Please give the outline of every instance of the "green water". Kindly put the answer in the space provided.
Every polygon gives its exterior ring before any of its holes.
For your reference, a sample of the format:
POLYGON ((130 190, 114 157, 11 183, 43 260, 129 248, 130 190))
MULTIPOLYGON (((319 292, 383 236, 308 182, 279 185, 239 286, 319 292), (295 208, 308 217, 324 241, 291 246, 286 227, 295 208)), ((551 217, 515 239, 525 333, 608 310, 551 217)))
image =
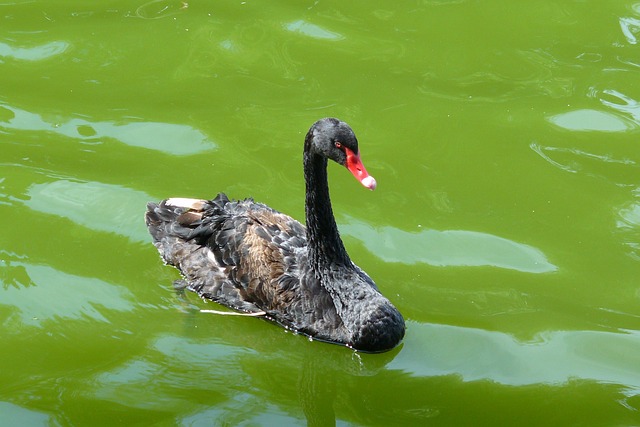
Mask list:
POLYGON ((460 0, 398 2, 278 1, 31 1, 0 2, 0 323, 0 426, 146 425, 327 425, 356 426, 423 425, 640 425, 640 4, 629 1, 568 0, 524 2, 460 0), (142 222, 146 202, 172 196, 212 197, 220 190, 235 198, 251 196, 303 221, 302 139, 311 122, 332 115, 349 122, 357 133, 365 166, 379 183, 375 193, 362 188, 344 169, 331 164, 330 177, 336 219, 351 257, 368 272, 407 319, 407 335, 401 347, 381 355, 358 354, 342 347, 313 342, 260 320, 199 313, 200 308, 217 308, 191 295, 180 297, 171 290, 178 272, 162 265, 142 222))

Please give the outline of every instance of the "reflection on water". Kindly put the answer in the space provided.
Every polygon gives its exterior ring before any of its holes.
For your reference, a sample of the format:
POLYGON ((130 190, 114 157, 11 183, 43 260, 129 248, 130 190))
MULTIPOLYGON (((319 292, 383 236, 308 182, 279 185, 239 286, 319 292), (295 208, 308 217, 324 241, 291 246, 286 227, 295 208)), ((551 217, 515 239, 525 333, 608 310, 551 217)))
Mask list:
MULTIPOLYGON (((619 208, 618 214, 618 218, 616 222, 618 229, 623 235, 623 244, 627 247, 628 253, 632 258, 640 261, 640 186, 633 191, 633 199, 619 208)), ((640 296, 640 289, 637 294, 640 296)))
POLYGON ((144 122, 134 121, 118 123, 102 121, 91 122, 87 120, 76 118, 66 121, 53 123, 46 120, 41 116, 15 107, 0 103, 0 129, 7 129, 51 132, 75 139, 79 139, 88 144, 105 143, 105 140, 114 139, 127 145, 161 151, 169 154, 182 155, 195 154, 215 148, 215 144, 203 132, 186 125, 155 122, 144 122))
POLYGON ((6 425, 21 426, 48 426, 55 425, 52 418, 47 414, 29 409, 7 402, 0 402, 0 412, 2 415, 2 420, 6 425))
POLYGON ((633 123, 628 122, 621 118, 613 114, 596 110, 582 109, 552 116, 548 118, 550 122, 564 129, 575 131, 592 131, 615 132, 620 132, 629 130, 635 127, 633 123))
POLYGON ((284 28, 292 32, 303 34, 303 35, 318 39, 331 40, 339 40, 345 38, 337 33, 329 31, 317 25, 306 22, 302 20, 296 20, 298 21, 291 22, 284 25, 284 28))
POLYGON ((185 330, 178 335, 160 334, 149 342, 150 351, 141 356, 132 357, 123 364, 96 375, 92 381, 99 385, 93 393, 96 399, 117 402, 128 402, 131 407, 161 410, 169 408, 180 412, 183 420, 205 422, 223 419, 232 425, 241 425, 255 421, 264 426, 265 420, 283 421, 290 426, 292 419, 304 417, 309 425, 335 425, 337 414, 348 419, 352 416, 349 410, 362 405, 360 395, 349 392, 352 387, 337 379, 342 378, 350 382, 362 378, 371 378, 385 371, 385 366, 399 353, 395 351, 378 355, 359 354, 340 346, 309 342, 305 337, 294 337, 261 322, 269 328, 263 334, 250 337, 243 333, 246 328, 245 319, 213 318, 194 311, 183 316, 185 330), (164 397, 166 387, 178 387, 188 392, 167 401, 164 397), (137 398, 140 388, 145 388, 146 399, 137 398), (207 390, 202 394, 192 394, 199 390, 207 390), (276 380, 280 387, 272 387, 276 380))
POLYGON ((102 314, 102 309, 112 309, 122 311, 129 311, 133 309, 132 296, 127 289, 111 285, 95 278, 74 276, 46 266, 18 262, 10 264, 10 268, 23 268, 29 281, 4 288, 0 305, 10 308, 12 313, 3 323, 5 327, 10 327, 20 330, 24 325, 33 326, 43 326, 43 322, 62 319, 69 320, 75 320, 87 318, 100 322, 108 322, 107 318, 102 314))
POLYGON ((175 15, 188 8, 188 2, 184 1, 160 0, 151 0, 138 7, 135 12, 134 17, 145 19, 157 19, 166 18, 175 15))
POLYGON ((629 43, 633 45, 637 44, 638 41, 637 36, 640 32, 640 20, 635 18, 627 17, 620 17, 619 21, 622 32, 629 43))
MULTIPOLYGON (((571 148, 544 146, 538 143, 534 142, 530 144, 530 148, 547 162, 557 168, 570 173, 582 173, 592 176, 606 176, 611 175, 615 172, 616 180, 622 183, 627 184, 626 180, 622 181, 626 174, 620 173, 620 171, 633 171, 640 166, 634 160, 627 158, 617 158, 609 154, 597 154, 576 148, 571 148)), ((629 183, 634 182, 632 177, 629 183)))
POLYGON ((615 90, 605 90, 602 92, 604 96, 600 100, 602 104, 617 112, 622 113, 632 119, 635 124, 634 128, 640 125, 640 102, 622 93, 615 90))
POLYGON ((425 230, 418 232, 409 232, 389 226, 376 228, 351 218, 348 223, 342 226, 343 233, 361 241, 366 248, 386 262, 398 262, 406 264, 424 263, 436 266, 490 266, 530 273, 544 273, 556 271, 557 267, 549 262, 541 251, 530 246, 486 233, 461 230, 425 230))
POLYGON ((34 184, 29 188, 27 193, 30 198, 22 203, 34 210, 67 218, 92 230, 103 231, 124 235, 135 241, 147 242, 149 238, 143 225, 142 214, 147 202, 153 200, 146 193, 121 186, 94 182, 77 182, 66 180, 59 180, 48 183, 34 184))
POLYGON ((28 48, 22 47, 16 47, 0 41, 0 58, 21 60, 24 61, 36 61, 48 59, 63 53, 69 48, 69 44, 61 41, 54 41, 37 46, 28 48))
POLYGON ((621 208, 619 212, 620 220, 617 224, 618 227, 623 228, 636 228, 640 229, 640 188, 637 188, 634 192, 635 196, 635 200, 621 208))
MULTIPOLYGON (((624 132, 637 129, 640 124, 640 102, 618 91, 608 89, 602 91, 599 99, 602 105, 613 111, 608 112, 592 109, 580 109, 554 115, 548 117, 547 120, 557 126, 572 131, 590 131, 613 132, 624 132)), ((598 96, 597 92, 592 96, 598 96)))
POLYGON ((577 379, 623 384, 633 390, 635 394, 640 394, 640 375, 637 368, 637 356, 640 352, 640 334, 637 330, 618 333, 590 331, 553 331, 540 334, 535 342, 519 342, 511 336, 500 332, 454 326, 408 322, 408 333, 403 351, 388 365, 388 369, 398 369, 416 376, 427 376, 458 375, 465 381, 491 380, 502 384, 516 386, 547 383, 559 385, 577 379))

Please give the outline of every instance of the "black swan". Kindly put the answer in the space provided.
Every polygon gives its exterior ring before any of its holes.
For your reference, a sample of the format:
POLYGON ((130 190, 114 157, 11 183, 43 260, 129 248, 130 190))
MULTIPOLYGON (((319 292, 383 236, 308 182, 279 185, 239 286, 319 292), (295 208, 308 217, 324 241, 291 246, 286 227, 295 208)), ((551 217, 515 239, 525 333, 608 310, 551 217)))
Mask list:
POLYGON ((376 187, 376 180, 368 174, 361 161, 356 137, 349 125, 335 118, 324 118, 313 124, 305 137, 303 161, 306 184, 306 228, 296 220, 251 199, 232 201, 222 192, 212 200, 174 198, 148 204, 145 220, 155 245, 166 262, 178 268, 184 277, 186 287, 204 297, 239 311, 260 316, 315 339, 345 345, 358 351, 379 352, 390 350, 399 344, 405 333, 404 319, 390 301, 381 294, 370 277, 350 260, 338 232, 331 205, 327 177, 327 158, 346 167, 364 186, 372 190, 376 187))

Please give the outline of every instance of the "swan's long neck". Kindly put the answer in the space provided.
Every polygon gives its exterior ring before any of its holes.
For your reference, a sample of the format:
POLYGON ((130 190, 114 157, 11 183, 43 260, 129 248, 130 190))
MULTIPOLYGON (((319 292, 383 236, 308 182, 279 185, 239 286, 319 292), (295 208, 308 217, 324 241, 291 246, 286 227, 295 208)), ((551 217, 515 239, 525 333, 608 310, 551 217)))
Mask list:
POLYGON ((327 157, 312 153, 306 148, 304 154, 304 172, 306 184, 306 220, 309 257, 312 267, 316 269, 327 268, 333 264, 343 265, 347 266, 351 263, 339 234, 332 210, 329 192, 327 174, 327 157))

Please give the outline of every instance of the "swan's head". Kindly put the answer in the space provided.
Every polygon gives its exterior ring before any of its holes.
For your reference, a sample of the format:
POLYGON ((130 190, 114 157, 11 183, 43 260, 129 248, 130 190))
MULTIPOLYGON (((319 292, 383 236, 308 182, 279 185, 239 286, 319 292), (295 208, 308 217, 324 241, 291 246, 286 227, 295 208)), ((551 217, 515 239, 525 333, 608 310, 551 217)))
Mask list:
POLYGON ((344 122, 334 118, 325 118, 318 121, 312 125, 307 135, 305 149, 312 151, 336 162, 344 166, 368 189, 373 190, 376 188, 376 180, 368 174, 361 160, 356 136, 350 126, 344 122))

